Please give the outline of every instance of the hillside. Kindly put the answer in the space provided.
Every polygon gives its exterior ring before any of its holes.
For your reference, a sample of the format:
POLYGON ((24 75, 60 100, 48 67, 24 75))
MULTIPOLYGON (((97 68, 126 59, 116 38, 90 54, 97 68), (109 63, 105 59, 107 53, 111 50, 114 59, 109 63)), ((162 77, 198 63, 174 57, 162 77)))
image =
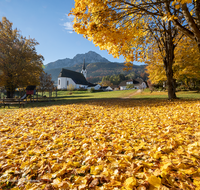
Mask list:
POLYGON ((134 72, 136 77, 137 76, 141 75, 140 74, 145 72, 145 65, 141 65, 141 66, 134 65, 132 70, 128 72, 124 71, 123 72, 124 64, 122 63, 110 62, 105 58, 95 52, 91 51, 88 52, 84 54, 78 54, 72 59, 69 58, 58 60, 54 62, 48 63, 45 67, 44 71, 52 76, 52 80, 56 82, 57 84, 57 79, 60 72, 62 68, 63 68, 78 72, 81 72, 84 60, 85 60, 86 67, 87 73, 87 80, 94 83, 100 81, 101 81, 102 77, 105 76, 114 75, 122 73, 122 74, 127 75, 132 72, 134 72))
POLYGON ((91 51, 88 52, 84 54, 78 54, 72 59, 69 58, 57 60, 57 61, 49 63, 46 66, 45 64, 45 69, 48 70, 52 69, 61 68, 72 67, 77 64, 82 64, 84 61, 84 59, 86 63, 91 63, 102 62, 109 63, 109 61, 105 58, 104 58, 100 55, 95 52, 91 51))
MULTIPOLYGON (((127 71, 123 71, 124 65, 119 63, 109 62, 101 62, 97 63, 86 63, 87 77, 87 79, 88 77, 90 82, 96 82, 92 79, 97 78, 97 81, 101 80, 101 79, 103 76, 119 74, 122 73, 126 75, 130 73, 131 72, 135 72, 136 75, 139 75, 144 72, 145 68, 145 65, 141 65, 141 66, 134 65, 132 70, 128 72, 127 71)), ((46 72, 49 74, 51 74, 52 78, 53 81, 57 82, 57 78, 62 68, 56 68, 54 69, 45 69, 45 73, 46 72)), ((82 64, 77 64, 71 67, 62 67, 64 68, 78 72, 81 72, 82 68, 82 64)))

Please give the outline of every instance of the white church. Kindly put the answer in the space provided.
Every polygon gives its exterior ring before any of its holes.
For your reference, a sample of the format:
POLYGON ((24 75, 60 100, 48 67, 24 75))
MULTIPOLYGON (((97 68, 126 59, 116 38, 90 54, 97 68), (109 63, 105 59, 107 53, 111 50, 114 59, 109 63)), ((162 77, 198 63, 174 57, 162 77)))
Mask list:
POLYGON ((81 73, 77 72, 62 68, 62 69, 58 77, 58 84, 57 88, 60 89, 66 89, 70 88, 79 89, 87 89, 94 88, 96 90, 100 89, 102 87, 98 84, 93 84, 89 82, 86 80, 87 74, 87 72, 85 64, 85 58, 84 61, 81 73))

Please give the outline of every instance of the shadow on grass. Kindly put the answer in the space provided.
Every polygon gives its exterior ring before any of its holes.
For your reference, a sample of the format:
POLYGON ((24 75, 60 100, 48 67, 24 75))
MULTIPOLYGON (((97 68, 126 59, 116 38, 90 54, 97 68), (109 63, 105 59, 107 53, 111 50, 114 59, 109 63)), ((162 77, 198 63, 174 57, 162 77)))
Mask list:
POLYGON ((72 95, 68 96, 60 96, 55 99, 63 99, 76 98, 80 98, 93 97, 89 95, 79 96, 75 96, 72 95))
MULTIPOLYGON (((186 94, 179 94, 178 97, 179 99, 172 100, 168 100, 168 99, 167 95, 140 95, 132 96, 132 98, 123 98, 116 97, 118 98, 104 96, 104 97, 94 97, 93 95, 85 94, 80 96, 78 95, 62 96, 62 95, 56 98, 52 98, 54 99, 53 101, 49 101, 47 97, 46 102, 35 102, 27 103, 25 106, 25 110, 27 108, 42 107, 57 106, 73 104, 85 104, 97 106, 104 106, 105 108, 114 107, 112 106, 121 107, 125 107, 129 108, 134 107, 141 107, 146 106, 150 107, 165 106, 178 102, 186 101, 190 102, 199 101, 200 98, 195 91, 190 93, 196 95, 187 97, 186 94), (193 99, 194 96, 197 99, 193 99)), ((24 109, 24 108, 20 108, 17 106, 11 106, 10 109, 6 109, 6 110, 17 109, 24 109)), ((0 109, 1 113, 6 111, 2 111, 6 108, 1 107, 0 109)))
MULTIPOLYGON (((189 99, 181 98, 173 100, 169 100, 166 98, 158 98, 160 99, 154 98, 156 99, 150 98, 132 98, 128 99, 116 98, 98 98, 100 99, 94 98, 90 98, 92 99, 78 99, 70 100, 72 99, 64 100, 57 100, 50 102, 40 102, 30 103, 25 106, 25 108, 29 108, 40 107, 59 106, 63 105, 78 104, 86 104, 96 106, 102 106, 106 108, 106 109, 112 107, 120 108, 121 107, 125 108, 144 107, 144 106, 147 107, 152 108, 150 107, 169 106, 170 104, 174 104, 177 102, 186 102, 191 103, 195 101, 200 101, 197 99, 192 99, 194 100, 189 99)), ((20 108, 20 109, 24 109, 24 108, 20 108)))

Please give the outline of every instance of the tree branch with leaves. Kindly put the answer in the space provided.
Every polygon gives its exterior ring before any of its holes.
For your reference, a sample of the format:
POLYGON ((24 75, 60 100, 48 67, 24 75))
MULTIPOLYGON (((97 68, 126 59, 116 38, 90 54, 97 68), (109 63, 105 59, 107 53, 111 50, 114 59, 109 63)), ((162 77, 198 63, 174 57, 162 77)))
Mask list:
MULTIPOLYGON (((178 41, 177 40, 178 30, 175 26, 172 21, 165 17, 168 13, 168 9, 170 10, 173 1, 167 0, 157 1, 159 0, 144 0, 140 1, 136 0, 109 0, 105 1, 101 0, 75 0, 75 8, 71 9, 71 14, 74 15, 74 30, 89 40, 93 41, 95 45, 99 46, 101 50, 106 50, 115 57, 119 57, 119 55, 123 55, 127 62, 126 66, 130 67, 133 61, 138 61, 145 62, 148 58, 148 53, 155 44, 159 49, 160 53, 162 56, 162 60, 165 70, 168 82, 168 95, 169 99, 176 98, 172 67, 174 63, 174 51, 178 41)), ((181 24, 183 21, 182 16, 178 20, 181 24)), ((176 14, 180 14, 180 11, 176 11, 176 14)))
POLYGON ((0 78, 0 85, 5 87, 7 91, 7 98, 13 97, 15 89, 18 87, 24 87, 28 85, 39 85, 39 79, 40 75, 43 71, 43 56, 37 54, 35 47, 39 43, 34 39, 28 39, 22 36, 17 29, 12 29, 12 23, 4 17, 0 23, 0 71, 1 69, 0 78))

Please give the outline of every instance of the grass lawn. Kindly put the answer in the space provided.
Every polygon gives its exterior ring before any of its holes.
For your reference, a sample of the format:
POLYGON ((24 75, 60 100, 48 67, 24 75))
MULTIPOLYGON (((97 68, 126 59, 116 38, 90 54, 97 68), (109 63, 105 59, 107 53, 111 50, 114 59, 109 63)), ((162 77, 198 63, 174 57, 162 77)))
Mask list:
POLYGON ((115 91, 101 92, 97 92, 91 93, 87 91, 73 91, 71 96, 69 93, 71 92, 65 91, 59 91, 58 93, 58 97, 61 98, 67 99, 68 98, 72 99, 70 98, 79 99, 99 99, 104 98, 102 99, 107 98, 117 98, 121 97, 126 96, 131 93, 138 91, 134 89, 134 90, 115 91))
MULTIPOLYGON (((133 96, 131 96, 131 98, 148 99, 167 99, 168 97, 168 92, 166 91, 162 92, 164 91, 155 91, 151 93, 149 89, 146 89, 140 93, 137 94, 133 96)), ((178 91, 180 92, 176 92, 177 97, 183 99, 181 98, 188 99, 200 99, 200 91, 199 93, 195 91, 178 91)))
MULTIPOLYGON (((139 93, 135 93, 138 91, 136 90, 131 90, 117 91, 101 92, 97 92, 91 93, 87 91, 75 91, 71 92, 67 91, 58 91, 57 96, 57 98, 55 98, 55 93, 54 91, 53 97, 53 101, 49 102, 47 97, 45 100, 44 102, 35 102, 29 103, 24 106, 27 108, 38 107, 42 107, 54 105, 61 105, 85 102, 97 100, 97 101, 105 99, 116 99, 116 102, 118 98, 130 98, 143 100, 144 99, 166 99, 168 98, 167 91, 163 92, 161 92, 155 91, 151 93, 149 89, 145 89, 145 90, 139 93)), ((176 93, 178 98, 189 99, 200 99, 200 93, 198 93, 194 91, 182 91, 176 93)), ((0 107, 0 113, 5 112, 12 109, 24 109, 22 108, 18 108, 17 104, 16 106, 10 106, 9 110, 6 106, 6 108, 0 107)), ((48 93, 46 93, 46 94, 48 98, 48 93)), ((40 98, 41 94, 39 94, 40 98)))
MULTIPOLYGON (((44 102, 36 102, 36 100, 35 98, 35 102, 29 103, 25 105, 26 108, 37 107, 42 107, 54 105, 59 105, 77 103, 87 101, 99 100, 104 99, 109 99, 125 97, 126 96, 137 91, 138 90, 126 90, 124 91, 117 91, 101 92, 97 92, 91 93, 87 91, 75 91, 71 92, 67 91, 58 91, 57 94, 57 98, 55 98, 55 93, 54 91, 53 97, 53 101, 49 102, 48 99, 48 94, 49 93, 43 94, 47 96, 47 98, 42 100, 46 101, 44 102)), ((22 108, 18 108, 17 104, 16 106, 10 106, 10 109, 24 109, 22 108)), ((0 107, 0 112, 4 112, 9 109, 6 108, 0 107)), ((39 94, 39 97, 41 97, 41 94, 39 94)), ((28 102, 30 101, 28 98, 28 102)))

